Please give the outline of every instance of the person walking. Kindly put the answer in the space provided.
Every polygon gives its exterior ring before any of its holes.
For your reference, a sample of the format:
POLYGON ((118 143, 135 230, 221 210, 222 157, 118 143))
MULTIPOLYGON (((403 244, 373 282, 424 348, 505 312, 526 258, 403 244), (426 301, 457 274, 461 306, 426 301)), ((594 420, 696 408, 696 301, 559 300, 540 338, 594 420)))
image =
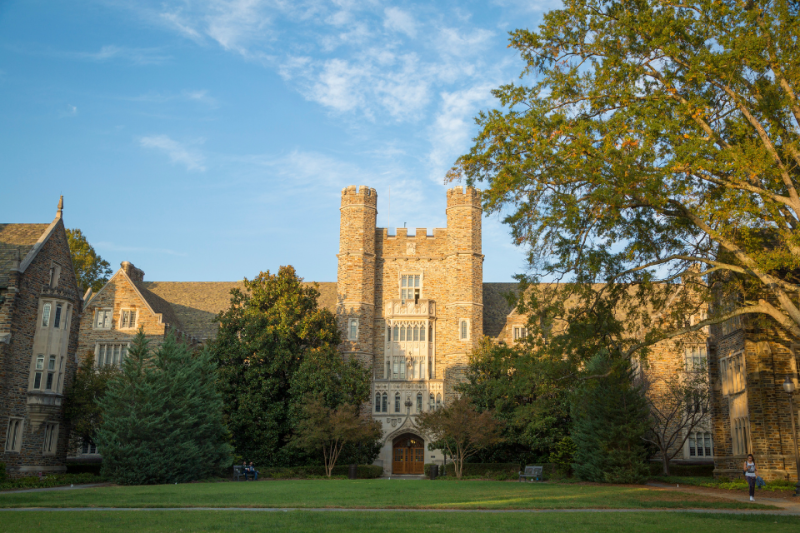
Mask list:
POLYGON ((749 486, 750 501, 754 501, 754 496, 757 478, 758 478, 757 466, 753 455, 748 453, 746 460, 744 464, 744 470, 745 476, 749 486))

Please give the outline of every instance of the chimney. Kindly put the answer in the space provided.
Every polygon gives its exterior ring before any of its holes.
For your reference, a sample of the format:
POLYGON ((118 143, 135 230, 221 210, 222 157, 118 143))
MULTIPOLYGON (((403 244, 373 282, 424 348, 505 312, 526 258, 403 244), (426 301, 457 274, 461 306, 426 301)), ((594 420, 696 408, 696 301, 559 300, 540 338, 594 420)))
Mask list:
POLYGON ((144 271, 135 267, 133 264, 127 261, 123 261, 121 264, 121 268, 130 279, 135 282, 143 282, 144 278, 144 271))

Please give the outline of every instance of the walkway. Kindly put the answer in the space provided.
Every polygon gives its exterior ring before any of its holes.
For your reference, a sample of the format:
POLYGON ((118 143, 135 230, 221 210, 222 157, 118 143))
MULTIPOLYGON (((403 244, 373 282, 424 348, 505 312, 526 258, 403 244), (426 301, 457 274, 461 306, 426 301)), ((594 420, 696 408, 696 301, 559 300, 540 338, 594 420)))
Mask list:
POLYGON ((788 516, 800 516, 800 512, 793 512, 770 510, 736 510, 714 509, 564 509, 496 510, 428 509, 378 509, 326 508, 290 508, 212 507, 149 508, 124 508, 98 507, 91 508, 1 508, 0 512, 67 512, 128 511, 210 511, 285 512, 295 511, 316 512, 402 512, 425 513, 485 513, 490 514, 513 513, 541 514, 548 513, 680 513, 713 514, 759 515, 788 516))
MULTIPOLYGON (((743 491, 736 491, 721 489, 716 489, 686 485, 675 485, 658 482, 647 482, 648 486, 658 490, 670 490, 672 491, 724 498, 744 503, 749 503, 749 494, 743 491)), ((764 496, 772 493, 768 491, 758 491, 757 489, 755 502, 780 507, 784 510, 777 512, 784 514, 800 514, 800 498, 788 497, 792 499, 776 497, 764 496)))

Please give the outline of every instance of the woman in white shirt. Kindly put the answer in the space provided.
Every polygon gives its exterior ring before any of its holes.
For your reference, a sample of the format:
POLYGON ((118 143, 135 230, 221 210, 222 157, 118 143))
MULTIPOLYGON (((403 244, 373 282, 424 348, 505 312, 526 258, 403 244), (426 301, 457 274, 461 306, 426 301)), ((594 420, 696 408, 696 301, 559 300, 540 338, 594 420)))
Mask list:
POLYGON ((754 501, 754 495, 757 477, 758 477, 756 463, 753 454, 748 454, 746 460, 744 464, 744 469, 745 477, 748 483, 749 487, 750 501, 754 501))

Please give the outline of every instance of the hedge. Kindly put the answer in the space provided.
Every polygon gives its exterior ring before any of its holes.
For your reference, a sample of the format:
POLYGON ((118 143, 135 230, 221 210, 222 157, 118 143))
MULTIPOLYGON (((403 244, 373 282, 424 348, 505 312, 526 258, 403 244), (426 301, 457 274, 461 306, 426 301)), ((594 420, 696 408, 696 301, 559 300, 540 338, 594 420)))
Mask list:
POLYGON ((6 466, 4 462, 0 462, 0 484, 4 483, 7 480, 8 476, 6 470, 6 466))
POLYGON ((90 474, 49 474, 41 478, 37 476, 30 476, 8 479, 0 483, 0 489, 47 488, 75 484, 89 484, 103 482, 104 478, 90 474))
POLYGON ((68 474, 82 474, 86 473, 95 475, 99 475, 102 467, 102 462, 84 462, 82 463, 67 463, 66 467, 68 474))
MULTIPOLYGON (((714 464, 669 464, 670 476, 687 477, 713 477, 714 464)), ((650 470, 650 475, 659 476, 663 475, 663 464, 659 461, 657 462, 650 462, 649 466, 650 470)))
MULTIPOLYGON (((519 473, 523 468, 518 463, 465 463, 463 474, 465 476, 478 476, 488 478, 517 479, 519 473)), ((544 466, 543 472, 545 477, 553 476, 557 471, 557 465, 550 463, 541 463, 536 466, 544 466)), ((454 464, 449 461, 446 467, 448 476, 455 476, 454 464)), ((429 477, 431 464, 425 464, 424 469, 425 475, 429 477)), ((440 476, 442 465, 439 465, 440 476)))
MULTIPOLYGON (((292 478, 325 477, 325 466, 319 466, 278 467, 255 468, 259 471, 259 478, 270 478, 281 479, 292 478)), ((381 466, 369 465, 357 465, 357 477, 360 479, 372 479, 380 477, 383 473, 383 469, 381 466)), ((338 465, 333 468, 332 476, 347 476, 349 471, 349 465, 338 465)))

